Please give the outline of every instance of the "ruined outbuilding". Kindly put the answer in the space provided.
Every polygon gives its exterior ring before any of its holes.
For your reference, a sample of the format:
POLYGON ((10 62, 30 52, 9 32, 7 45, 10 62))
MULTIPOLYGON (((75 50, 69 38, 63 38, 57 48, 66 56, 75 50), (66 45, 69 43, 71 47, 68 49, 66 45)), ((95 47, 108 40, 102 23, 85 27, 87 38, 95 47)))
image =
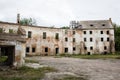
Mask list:
POLYGON ((55 28, 51 27, 37 26, 33 26, 21 25, 14 23, 0 22, 0 28, 2 28, 7 32, 11 29, 16 32, 21 33, 19 30, 23 30, 24 34, 19 35, 3 34, 0 35, 0 45, 9 45, 14 46, 15 52, 15 61, 19 61, 19 56, 29 55, 50 55, 67 54, 103 54, 114 53, 115 49, 114 48, 114 26, 113 28, 111 19, 107 20, 98 20, 80 21, 72 21, 70 24, 70 29, 55 28), (7 38, 3 37, 3 39, 1 39, 4 35, 8 36, 11 38, 7 38), (27 35, 25 37, 20 35, 24 35, 25 34, 27 35), (24 39, 26 38, 26 43, 23 42, 25 42, 24 39))
POLYGON ((25 42, 26 44, 25 33, 26 33, 23 29, 22 30, 20 26, 16 24, 15 26, 17 26, 17 28, 14 28, 14 26, 9 26, 9 24, 8 25, 9 27, 8 28, 6 24, 8 23, 4 24, 3 23, 3 22, 0 22, 0 24, 2 23, 2 25, 0 25, 0 53, 0 57, 5 56, 7 57, 7 60, 1 63, 0 64, 1 65, 16 66, 22 66, 24 64, 25 50, 25 42))

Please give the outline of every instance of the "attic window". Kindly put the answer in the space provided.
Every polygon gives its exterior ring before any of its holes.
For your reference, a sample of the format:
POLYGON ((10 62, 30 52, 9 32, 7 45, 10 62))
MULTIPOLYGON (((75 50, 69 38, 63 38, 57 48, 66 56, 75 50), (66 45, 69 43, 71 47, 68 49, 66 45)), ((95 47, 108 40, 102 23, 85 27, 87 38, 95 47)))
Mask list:
POLYGON ((105 24, 102 24, 102 26, 105 26, 105 24))
POLYGON ((90 24, 90 26, 95 26, 92 24, 90 24))

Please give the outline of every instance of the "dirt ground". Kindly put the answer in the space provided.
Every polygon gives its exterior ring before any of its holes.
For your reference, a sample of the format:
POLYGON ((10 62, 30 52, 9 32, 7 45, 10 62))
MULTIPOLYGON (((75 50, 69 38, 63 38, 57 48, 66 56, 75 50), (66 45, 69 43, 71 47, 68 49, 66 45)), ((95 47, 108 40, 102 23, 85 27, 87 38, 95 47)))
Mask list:
POLYGON ((104 59, 106 60, 102 59, 87 59, 71 58, 65 58, 61 57, 63 58, 46 57, 31 57, 27 59, 29 59, 39 61, 39 64, 44 65, 46 65, 57 69, 59 71, 57 72, 47 73, 44 79, 42 80, 54 80, 55 78, 59 78, 64 76, 67 75, 75 76, 80 77, 84 77, 85 79, 86 80, 120 80, 120 59, 104 59))

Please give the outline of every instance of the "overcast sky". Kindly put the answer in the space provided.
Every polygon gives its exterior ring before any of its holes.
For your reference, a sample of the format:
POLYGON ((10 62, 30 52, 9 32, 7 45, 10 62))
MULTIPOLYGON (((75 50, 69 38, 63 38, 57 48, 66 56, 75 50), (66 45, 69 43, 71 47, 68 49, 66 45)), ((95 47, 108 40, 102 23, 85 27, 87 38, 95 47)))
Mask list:
POLYGON ((0 0, 0 21, 13 22, 15 23, 16 21, 16 17, 17 13, 20 13, 22 19, 23 18, 27 18, 31 17, 36 19, 38 25, 43 26, 53 26, 53 25, 57 27, 66 26, 70 24, 68 23, 72 20, 80 20, 78 21, 85 20, 105 20, 111 18, 112 18, 112 21, 118 23, 116 24, 120 24, 120 0, 0 0))

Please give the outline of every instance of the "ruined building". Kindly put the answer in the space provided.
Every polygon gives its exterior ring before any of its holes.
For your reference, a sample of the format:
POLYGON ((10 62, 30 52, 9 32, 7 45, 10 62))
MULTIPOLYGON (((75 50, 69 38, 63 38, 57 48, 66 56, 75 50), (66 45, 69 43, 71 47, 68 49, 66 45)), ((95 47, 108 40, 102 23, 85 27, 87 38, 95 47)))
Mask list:
POLYGON ((18 18, 18 23, 12 23, 4 22, 0 22, 0 31, 3 30, 3 33, 0 32, 0 46, 1 52, 8 51, 6 54, 7 55, 11 54, 10 56, 16 57, 14 59, 15 62, 17 62, 21 61, 21 57, 19 56, 22 56, 22 58, 26 55, 24 54, 33 55, 49 55, 64 54, 62 53, 69 54, 101 54, 114 53, 115 49, 114 48, 114 26, 113 28, 111 19, 107 20, 98 20, 80 21, 72 21, 70 24, 70 29, 55 28, 39 26, 32 26, 20 25, 19 22, 19 15, 18 18), (23 34, 22 32, 23 30, 23 34))

